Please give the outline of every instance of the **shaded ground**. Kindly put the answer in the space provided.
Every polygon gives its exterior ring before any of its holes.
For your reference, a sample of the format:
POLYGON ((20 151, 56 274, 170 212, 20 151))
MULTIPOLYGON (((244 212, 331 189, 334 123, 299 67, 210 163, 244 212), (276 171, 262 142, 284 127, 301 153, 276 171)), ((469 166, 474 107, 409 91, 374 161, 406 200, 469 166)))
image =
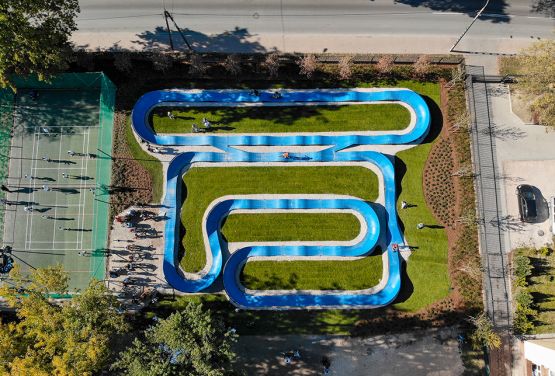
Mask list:
POLYGON ((464 370, 459 352, 454 327, 445 329, 416 331, 394 335, 382 335, 365 338, 352 338, 340 336, 241 336, 236 347, 239 356, 237 370, 244 371, 249 375, 321 375, 324 370, 320 362, 325 355, 331 362, 330 375, 348 375, 352 376, 363 375, 411 375, 415 376, 434 375, 461 375, 464 370), (301 359, 293 359, 290 364, 286 364, 282 354, 299 349, 301 359))

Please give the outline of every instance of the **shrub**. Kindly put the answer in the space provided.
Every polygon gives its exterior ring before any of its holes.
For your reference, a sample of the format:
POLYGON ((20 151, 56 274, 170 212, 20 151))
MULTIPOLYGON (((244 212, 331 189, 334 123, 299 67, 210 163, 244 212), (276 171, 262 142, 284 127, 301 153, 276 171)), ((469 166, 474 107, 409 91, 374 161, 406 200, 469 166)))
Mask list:
POLYGON ((552 251, 549 247, 545 246, 540 248, 537 251, 538 255, 543 256, 541 257, 546 257, 550 255, 552 251))
POLYGON ((493 324, 489 318, 485 313, 482 313, 476 317, 471 317, 470 319, 471 323, 475 326, 475 329, 471 335, 471 340, 474 348, 477 350, 481 349, 482 347, 486 347, 490 349, 494 349, 499 348, 501 344, 501 340, 499 336, 493 329, 493 324))
POLYGON ((352 66, 353 60, 352 56, 343 56, 340 60, 338 65, 339 67, 339 78, 343 80, 349 80, 352 76, 352 66))
POLYGON ((239 55, 235 54, 232 54, 227 56, 223 63, 223 66, 226 71, 235 76, 238 76, 241 72, 241 59, 239 55))
POLYGON ((526 308, 517 308, 514 315, 513 320, 513 330, 518 334, 522 334, 529 333, 534 327, 533 323, 529 317, 536 314, 534 310, 529 308, 525 309, 526 308))
POLYGON ((127 52, 117 52, 116 54, 115 52, 114 64, 115 68, 119 71, 124 73, 128 73, 131 72, 132 68, 131 57, 129 53, 127 52))
POLYGON ((280 64, 279 59, 279 54, 280 53, 274 52, 267 55, 264 61, 261 65, 265 70, 267 70, 270 78, 274 78, 278 76, 280 64))
POLYGON ((414 64, 413 67, 415 76, 419 78, 423 78, 430 73, 431 67, 430 60, 429 62, 429 57, 426 55, 421 55, 414 64))
POLYGON ((204 74, 208 68, 203 59, 201 55, 196 54, 192 54, 189 63, 190 64, 189 69, 189 74, 193 75, 194 76, 200 76, 204 74))
POLYGON ((311 54, 304 56, 298 60, 298 64, 300 69, 299 73, 310 79, 313 75, 317 68, 317 60, 315 55, 311 54))
POLYGON ((526 278, 531 275, 532 269, 529 258, 525 256, 516 256, 514 259, 514 274, 516 279, 515 283, 519 286, 527 286, 526 278))
POLYGON ((149 55, 149 57, 153 65, 153 69, 157 71, 164 72, 171 68, 173 64, 173 60, 171 56, 167 54, 160 52, 154 52, 149 55))
POLYGON ((528 290, 523 288, 524 289, 519 289, 519 290, 515 297, 515 300, 517 304, 517 307, 527 308, 531 307, 533 302, 533 298, 529 291, 528 290))
POLYGON ((94 59, 92 53, 87 52, 83 50, 76 52, 75 58, 76 62, 77 65, 89 71, 90 71, 94 70, 95 66, 94 59))
POLYGON ((377 63, 376 67, 379 72, 383 74, 388 74, 392 72, 394 65, 395 58, 391 55, 384 55, 382 56, 381 56, 377 63))

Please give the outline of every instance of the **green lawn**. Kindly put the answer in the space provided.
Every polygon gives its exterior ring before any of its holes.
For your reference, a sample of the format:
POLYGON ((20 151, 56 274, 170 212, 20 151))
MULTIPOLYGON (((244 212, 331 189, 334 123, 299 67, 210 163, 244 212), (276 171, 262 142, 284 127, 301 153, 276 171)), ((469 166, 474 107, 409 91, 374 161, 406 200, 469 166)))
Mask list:
POLYGON ((152 122, 154 130, 158 133, 191 133, 192 122, 202 127, 202 119, 206 118, 213 124, 212 133, 269 133, 300 132, 355 131, 384 130, 401 130, 407 127, 410 121, 410 115, 408 110, 399 104, 359 104, 361 105, 305 106, 287 106, 271 107, 267 106, 247 107, 197 107, 174 109, 172 111, 176 118, 172 120, 166 116, 167 110, 163 109, 152 115, 152 122))
POLYGON ((228 242, 267 241, 308 241, 316 239, 322 241, 344 241, 354 239, 360 232, 360 222, 354 215, 347 213, 261 213, 255 214, 233 214, 227 217, 222 227, 222 233, 228 242))
POLYGON ((247 262, 241 275, 241 280, 245 287, 256 290, 277 289, 324 290, 356 290, 365 289, 376 285, 382 277, 382 264, 381 251, 377 249, 370 255, 358 260, 346 261, 331 260, 327 261, 263 261, 247 262))
MULTIPOLYGON (((265 167, 193 168, 185 174, 184 179, 187 195, 182 210, 182 222, 186 230, 183 242, 185 253, 180 265, 188 272, 195 272, 200 270, 205 266, 206 258, 202 234, 201 223, 205 211, 210 203, 214 200, 225 195, 250 194, 340 194, 351 195, 369 201, 376 200, 378 193, 378 183, 377 176, 371 171, 363 167, 353 166, 323 166, 319 167, 305 166, 301 167, 265 167)), ((311 223, 299 216, 296 225, 300 227, 308 227, 311 223)), ((261 227, 271 227, 272 223, 260 220, 257 225, 261 227)), ((320 240, 315 237, 308 240, 320 240)))
MULTIPOLYGON (((422 231, 416 229, 417 224, 421 222, 429 226, 438 224, 435 220, 425 201, 423 193, 423 171, 426 160, 433 143, 427 142, 397 154, 397 180, 401 170, 406 170, 401 182, 401 192, 397 202, 405 201, 416 206, 403 210, 398 206, 398 212, 405 229, 404 233, 409 245, 418 247, 410 257, 407 266, 407 273, 410 281, 403 280, 403 290, 413 290, 407 300, 394 305, 398 310, 415 311, 425 307, 434 302, 447 296, 449 292, 450 284, 447 265, 448 245, 445 229, 425 227, 422 231), (412 288, 408 286, 409 282, 412 288)), ((420 91, 439 104, 439 85, 428 85, 420 91)), ((441 113, 436 113, 432 107, 433 126, 437 130, 441 125, 441 113)), ((403 292, 399 295, 403 296, 407 293, 403 292)))

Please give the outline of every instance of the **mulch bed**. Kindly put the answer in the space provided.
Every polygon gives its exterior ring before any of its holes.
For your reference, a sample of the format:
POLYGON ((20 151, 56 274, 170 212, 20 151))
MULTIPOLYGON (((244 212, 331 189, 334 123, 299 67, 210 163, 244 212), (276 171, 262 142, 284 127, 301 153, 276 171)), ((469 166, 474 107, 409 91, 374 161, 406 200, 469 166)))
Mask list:
POLYGON ((140 203, 149 203, 152 198, 152 194, 151 190, 152 184, 152 180, 150 175, 139 162, 134 159, 129 149, 126 139, 127 114, 126 111, 116 110, 114 121, 114 127, 113 150, 114 160, 112 172, 112 178, 113 186, 127 188, 117 190, 112 196, 112 215, 122 212, 128 207, 140 203))

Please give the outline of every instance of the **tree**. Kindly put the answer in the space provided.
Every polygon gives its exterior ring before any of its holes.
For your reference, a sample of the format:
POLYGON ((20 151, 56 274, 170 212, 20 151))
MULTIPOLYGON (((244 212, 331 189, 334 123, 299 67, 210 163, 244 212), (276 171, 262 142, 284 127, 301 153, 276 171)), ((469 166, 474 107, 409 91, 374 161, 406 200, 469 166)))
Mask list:
POLYGON ((270 77, 271 78, 277 77, 279 70, 280 65, 279 58, 279 53, 275 52, 274 52, 267 55, 264 61, 261 65, 263 68, 267 70, 270 77))
POLYGON ((300 69, 300 74, 305 76, 310 79, 313 75, 317 68, 317 59, 315 55, 311 54, 302 57, 298 60, 298 64, 300 69))
POLYGON ((235 76, 239 75, 241 71, 241 59, 239 55, 235 54, 232 54, 227 56, 223 63, 223 65, 226 71, 235 76))
POLYGON ((172 56, 166 53, 162 52, 152 52, 149 56, 153 66, 153 69, 157 71, 164 72, 171 68, 173 64, 173 60, 172 56))
POLYGON ((66 59, 70 52, 69 38, 72 32, 77 29, 75 19, 79 10, 78 0, 11 0, 7 1, 0 1, 0 87, 10 86, 15 89, 10 80, 10 75, 14 74, 26 76, 32 74, 36 74, 40 80, 45 80, 54 72, 64 69, 67 65, 66 59))
POLYGON ((235 357, 231 347, 237 336, 234 331, 226 328, 221 320, 213 318, 210 312, 204 310, 201 304, 189 303, 183 311, 174 313, 167 318, 159 321, 145 331, 143 340, 135 339, 131 346, 122 352, 112 369, 119 371, 124 375, 133 376, 169 375, 216 376, 231 374, 230 363, 235 357))
POLYGON ((493 329, 493 324, 487 315, 483 312, 476 317, 471 317, 470 319, 471 323, 475 326, 475 330, 471 335, 472 342, 474 349, 478 350, 484 346, 490 349, 495 349, 499 348, 501 344, 501 340, 499 336, 493 329))
POLYGON ((517 286, 527 286, 527 277, 531 275, 532 271, 532 266, 530 260, 527 256, 519 255, 514 258, 514 264, 513 269, 516 281, 515 282, 517 286))
POLYGON ((132 70, 133 66, 131 60, 131 56, 129 52, 125 51, 118 51, 114 53, 114 65, 117 70, 123 73, 130 73, 132 70))
POLYGON ((194 76, 200 76, 204 74, 207 69, 207 67, 201 55, 196 54, 192 54, 190 60, 189 73, 194 76))
POLYGON ((539 123, 545 125, 555 127, 555 40, 549 39, 535 42, 528 48, 524 50, 518 55, 517 59, 519 67, 519 72, 522 76, 518 78, 518 82, 517 86, 528 98, 530 102, 530 108, 536 116, 539 123))
POLYGON ((3 360, 0 364, 0 373, 14 375, 65 375, 70 376, 91 375, 104 367, 110 354, 110 341, 115 334, 123 332, 128 328, 121 313, 117 313, 119 306, 115 297, 111 295, 102 282, 93 280, 85 290, 71 300, 59 303, 51 299, 51 294, 65 294, 68 290, 68 276, 59 265, 33 271, 28 279, 23 278, 15 267, 10 274, 12 283, 9 287, 5 285, 0 290, 0 295, 7 297, 11 307, 16 308, 18 321, 14 323, 0 323, 0 352, 3 356, 3 360))
POLYGON ((376 67, 379 72, 383 74, 389 74, 393 70, 395 58, 391 55, 385 55, 381 56, 377 63, 376 67))
POLYGON ((352 68, 353 60, 352 56, 347 55, 340 58, 339 63, 339 75, 340 79, 345 80, 349 80, 352 76, 352 68))
POLYGON ((413 69, 414 69, 414 73, 416 76, 421 78, 426 76, 430 71, 431 67, 431 64, 429 59, 427 55, 420 55, 414 64, 413 69))

